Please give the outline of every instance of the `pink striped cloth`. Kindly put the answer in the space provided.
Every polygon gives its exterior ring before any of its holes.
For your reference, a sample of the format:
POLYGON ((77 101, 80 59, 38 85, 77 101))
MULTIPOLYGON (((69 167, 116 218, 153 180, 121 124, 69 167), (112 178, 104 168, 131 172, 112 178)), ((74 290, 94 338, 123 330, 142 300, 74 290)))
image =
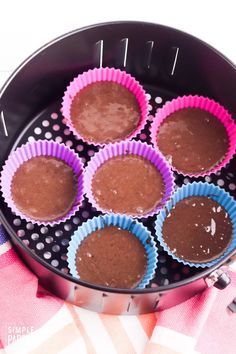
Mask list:
POLYGON ((37 278, 25 267, 16 254, 5 234, 0 227, 0 354, 64 354, 75 353, 104 354, 108 353, 129 354, 138 353, 150 354, 154 353, 177 354, 236 354, 236 315, 230 312, 227 307, 236 296, 236 273, 231 272, 232 283, 223 291, 218 291, 214 288, 210 288, 204 292, 173 308, 154 314, 135 316, 113 316, 94 313, 71 305, 51 295, 39 287, 37 278))

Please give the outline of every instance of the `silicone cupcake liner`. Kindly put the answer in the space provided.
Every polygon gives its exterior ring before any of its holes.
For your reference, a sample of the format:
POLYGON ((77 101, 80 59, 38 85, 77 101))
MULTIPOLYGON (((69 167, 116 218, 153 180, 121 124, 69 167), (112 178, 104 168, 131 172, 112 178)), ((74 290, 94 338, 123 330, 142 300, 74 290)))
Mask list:
POLYGON ((150 146, 144 143, 133 141, 123 142, 111 144, 108 145, 95 154, 89 162, 85 171, 85 191, 88 198, 91 203, 96 209, 101 211, 105 213, 110 211, 102 209, 94 198, 92 191, 92 180, 95 173, 98 168, 106 161, 113 157, 131 154, 140 156, 150 161, 158 169, 162 176, 164 183, 165 188, 164 195, 161 202, 151 211, 145 214, 130 215, 128 216, 135 217, 146 217, 151 216, 158 212, 163 206, 170 197, 173 191, 174 187, 174 179, 173 174, 168 164, 162 155, 158 153, 150 146))
POLYGON ((70 149, 66 146, 52 141, 43 140, 39 140, 21 146, 11 153, 3 168, 1 175, 1 186, 3 197, 5 201, 14 213, 29 222, 40 225, 48 225, 52 226, 68 219, 79 209, 83 196, 83 187, 84 183, 83 170, 83 166, 78 156, 70 149), (51 221, 45 221, 35 220, 23 214, 16 206, 11 195, 11 187, 12 179, 17 169, 25 162, 36 156, 50 156, 55 157, 64 161, 70 166, 78 177, 78 189, 75 203, 69 212, 61 218, 51 221))
POLYGON ((63 98, 62 105, 62 114, 65 119, 67 125, 74 135, 86 142, 93 145, 104 146, 105 144, 97 143, 93 141, 82 136, 75 128, 71 120, 70 114, 71 104, 74 98, 78 92, 88 85, 96 82, 105 81, 110 81, 115 82, 125 87, 134 94, 139 104, 140 110, 140 121, 138 126, 129 136, 124 139, 119 140, 129 140, 137 135, 144 127, 146 123, 146 119, 148 115, 148 100, 144 90, 140 84, 129 74, 121 70, 107 67, 108 68, 96 68, 83 73, 77 76, 68 86, 63 98))
POLYGON ((218 103, 211 99, 205 97, 194 95, 196 96, 188 96, 178 97, 170 102, 166 103, 156 114, 151 127, 151 140, 155 148, 155 149, 159 150, 158 144, 157 144, 158 130, 160 126, 167 117, 171 114, 179 110, 186 108, 199 108, 203 110, 207 111, 215 116, 224 126, 227 132, 229 141, 229 149, 227 154, 220 163, 208 171, 204 171, 199 173, 184 173, 173 166, 172 167, 176 172, 192 177, 196 177, 205 176, 218 171, 228 163, 232 158, 235 152, 236 146, 236 126, 232 117, 225 108, 218 103))
POLYGON ((140 240, 144 247, 146 251, 147 255, 147 269, 145 274, 142 280, 136 288, 143 288, 149 284, 150 280, 154 277, 155 271, 157 264, 157 250, 154 239, 151 235, 147 228, 140 223, 136 221, 129 217, 123 215, 117 214, 105 214, 107 215, 95 217, 82 224, 74 233, 69 244, 67 255, 70 272, 74 277, 79 278, 79 275, 76 268, 76 253, 78 248, 83 240, 93 232, 99 229, 109 226, 115 226, 129 231, 133 234, 140 240))
POLYGON ((171 198, 160 212, 155 221, 155 226, 156 236, 161 245, 164 249, 171 257, 180 262, 186 265, 192 266, 200 268, 210 267, 218 262, 230 253, 234 249, 236 248, 236 203, 232 197, 225 191, 217 186, 213 184, 206 183, 200 182, 194 182, 183 186, 176 191, 171 198), (232 240, 226 251, 219 257, 209 262, 205 263, 197 263, 189 262, 185 260, 179 258, 174 254, 171 251, 168 246, 164 241, 162 231, 165 220, 171 210, 176 204, 182 200, 192 196, 205 196, 210 198, 218 203, 223 207, 224 207, 230 218, 233 226, 233 231, 232 240))

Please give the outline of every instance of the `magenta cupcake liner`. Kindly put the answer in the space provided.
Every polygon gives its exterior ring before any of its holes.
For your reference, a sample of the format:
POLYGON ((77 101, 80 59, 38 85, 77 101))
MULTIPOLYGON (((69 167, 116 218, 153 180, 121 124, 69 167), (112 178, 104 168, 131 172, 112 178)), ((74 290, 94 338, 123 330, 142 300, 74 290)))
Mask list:
POLYGON ((148 144, 135 141, 123 141, 119 143, 109 144, 94 155, 88 164, 85 170, 85 192, 90 202, 96 209, 105 213, 110 211, 104 209, 99 206, 93 196, 92 189, 92 180, 95 173, 98 168, 106 161, 116 156, 129 155, 131 154, 140 156, 150 161, 158 169, 162 176, 165 188, 164 194, 161 202, 151 211, 145 214, 129 215, 127 216, 136 217, 146 217, 151 216, 158 212, 165 204, 171 196, 174 189, 174 179, 173 174, 168 164, 162 154, 158 153, 148 144))
POLYGON ((232 117, 226 109, 218 103, 211 99, 201 96, 194 95, 196 96, 189 95, 189 96, 178 97, 167 103, 156 113, 155 117, 151 126, 151 140, 155 148, 155 149, 159 150, 157 143, 158 130, 160 126, 167 117, 171 114, 179 110, 186 108, 199 108, 203 110, 207 111, 215 116, 224 126, 227 132, 229 141, 229 149, 227 154, 220 163, 210 170, 197 173, 184 173, 180 171, 173 166, 171 167, 177 172, 191 177, 196 177, 205 176, 218 171, 228 163, 232 158, 235 152, 236 146, 236 126, 232 117))
POLYGON ((91 69, 84 73, 79 75, 70 83, 65 92, 63 98, 61 111, 67 125, 74 135, 86 142, 93 145, 104 146, 105 144, 96 143, 80 135, 73 125, 70 115, 71 104, 74 98, 78 92, 90 84, 97 82, 104 81, 110 81, 115 82, 123 86, 127 89, 134 94, 139 104, 140 110, 140 121, 138 126, 129 136, 121 140, 129 140, 137 135, 144 128, 149 111, 148 110, 148 100, 145 92, 143 88, 138 81, 134 79, 131 75, 119 69, 110 68, 106 67, 107 68, 99 68, 91 69))
POLYGON ((63 144, 60 144, 53 141, 39 140, 21 146, 11 153, 3 168, 1 175, 1 188, 4 200, 15 214, 29 222, 40 225, 48 225, 52 226, 68 219, 79 209, 83 198, 84 188, 83 164, 81 163, 80 159, 76 153, 63 144), (67 163, 78 177, 78 188, 76 200, 70 211, 64 217, 51 221, 45 221, 35 220, 23 214, 16 206, 11 195, 11 187, 12 179, 17 169, 25 162, 36 156, 50 156, 58 158, 67 163))

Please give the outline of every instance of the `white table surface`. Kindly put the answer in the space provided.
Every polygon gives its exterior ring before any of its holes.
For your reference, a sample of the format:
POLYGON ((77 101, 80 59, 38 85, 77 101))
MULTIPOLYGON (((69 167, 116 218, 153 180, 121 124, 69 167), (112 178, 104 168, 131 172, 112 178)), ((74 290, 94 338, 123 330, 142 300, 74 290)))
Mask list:
POLYGON ((66 0, 42 0, 38 1, 20 0, 0 0, 0 86, 12 71, 16 67, 31 53, 50 40, 62 34, 83 26, 100 22, 116 20, 140 20, 168 25, 188 32, 204 40, 222 52, 236 63, 235 22, 235 12, 236 4, 234 0, 200 0, 196 1, 184 0, 148 0, 144 1, 138 0, 118 0, 114 1, 104 0, 66 0))
POLYGON ((200 0, 196 1, 184 0, 148 0, 144 1, 124 0, 111 1, 99 0, 92 1, 70 0, 44 0, 38 1, 16 0, 0 0, 0 87, 12 72, 24 59, 41 46, 62 34, 83 26, 101 22, 117 20, 138 20, 158 23, 170 26, 187 32, 207 42, 223 53, 232 61, 236 63, 235 19, 236 15, 236 4, 234 0, 200 0))

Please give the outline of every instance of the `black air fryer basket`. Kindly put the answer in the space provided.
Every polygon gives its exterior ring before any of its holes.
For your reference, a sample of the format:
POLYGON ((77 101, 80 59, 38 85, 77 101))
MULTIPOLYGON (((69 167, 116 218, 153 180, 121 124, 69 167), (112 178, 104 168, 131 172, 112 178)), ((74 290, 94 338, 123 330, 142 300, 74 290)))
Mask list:
MULTIPOLYGON (((138 79, 151 97, 150 104, 150 115, 167 101, 179 95, 190 94, 203 95, 216 100, 228 109, 232 116, 236 117, 236 68, 228 59, 205 43, 189 35, 171 28, 154 24, 138 22, 116 22, 96 25, 74 31, 59 38, 44 46, 30 57, 13 73, 0 92, 0 162, 2 166, 10 152, 18 146, 35 139, 51 139, 65 143, 79 153, 86 165, 95 148, 76 139, 63 123, 60 111, 62 97, 66 87, 75 76, 91 68, 103 66, 123 69, 138 79)), ((183 301, 211 284, 223 289, 231 281, 225 272, 225 265, 232 260, 236 250, 213 267, 201 270, 185 266, 171 259, 163 249, 159 246, 159 257, 156 275, 149 287, 139 290, 110 289, 80 281, 69 275, 66 254, 69 241, 74 231, 81 223, 98 214, 85 199, 78 213, 67 222, 51 227, 32 225, 13 214, 0 196, 0 217, 16 248, 26 263, 37 275, 42 286, 60 297, 80 306, 97 311, 115 314, 134 314, 154 311, 172 306, 183 301)), ((224 187, 232 196, 236 197, 236 157, 229 165, 218 173, 205 179, 224 187)), ((154 235, 154 218, 150 217, 144 222, 154 235)), ((150 142, 148 124, 139 140, 150 142)), ((182 185, 194 179, 177 176, 176 183, 182 185)), ((204 181, 204 177, 193 180, 204 181)))

